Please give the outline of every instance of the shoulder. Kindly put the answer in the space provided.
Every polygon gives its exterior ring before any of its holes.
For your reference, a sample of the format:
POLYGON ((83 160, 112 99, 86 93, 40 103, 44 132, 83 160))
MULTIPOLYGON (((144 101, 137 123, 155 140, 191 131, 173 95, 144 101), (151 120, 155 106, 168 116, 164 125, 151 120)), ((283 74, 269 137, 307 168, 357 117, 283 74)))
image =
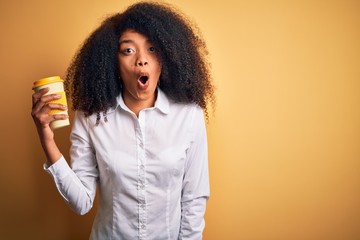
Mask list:
POLYGON ((198 116, 203 115, 203 111, 201 107, 198 104, 194 103, 182 103, 170 101, 169 108, 169 113, 177 115, 182 114, 186 115, 189 118, 200 117, 198 116))
POLYGON ((202 109, 201 108, 198 104, 189 102, 183 102, 175 101, 160 89, 158 89, 158 94, 157 99, 155 103, 155 108, 159 109, 160 111, 166 115, 170 114, 171 115, 176 115, 183 114, 190 115, 194 113, 202 113, 202 109))
POLYGON ((89 130, 89 129, 94 127, 95 126, 97 117, 96 114, 89 115, 89 116, 84 112, 80 110, 76 110, 75 113, 73 121, 73 130, 82 129, 89 130))
POLYGON ((180 125, 184 128, 191 132, 193 132, 202 127, 205 126, 204 114, 203 110, 198 104, 194 103, 184 103, 170 102, 169 113, 169 118, 174 124, 175 125, 179 124, 180 125))

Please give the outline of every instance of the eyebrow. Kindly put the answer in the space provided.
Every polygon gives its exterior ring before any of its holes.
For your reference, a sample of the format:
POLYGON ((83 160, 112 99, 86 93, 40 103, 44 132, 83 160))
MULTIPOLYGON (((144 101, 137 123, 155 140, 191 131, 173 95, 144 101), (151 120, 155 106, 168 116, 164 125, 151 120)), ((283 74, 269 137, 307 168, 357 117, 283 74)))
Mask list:
POLYGON ((134 43, 134 41, 129 39, 127 39, 119 41, 119 43, 120 45, 126 43, 134 43))
MULTIPOLYGON (((136 42, 130 39, 123 39, 125 40, 120 40, 119 43, 119 45, 127 43, 134 43, 136 42)), ((152 44, 151 43, 151 42, 148 38, 146 41, 146 43, 152 44)))

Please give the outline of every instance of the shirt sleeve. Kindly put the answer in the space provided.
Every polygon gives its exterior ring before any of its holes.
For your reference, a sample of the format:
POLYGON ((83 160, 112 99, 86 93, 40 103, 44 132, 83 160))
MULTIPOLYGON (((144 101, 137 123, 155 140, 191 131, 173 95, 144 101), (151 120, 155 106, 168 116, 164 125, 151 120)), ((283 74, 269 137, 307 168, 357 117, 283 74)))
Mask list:
POLYGON ((98 176, 98 171, 94 152, 91 146, 88 134, 86 120, 84 116, 80 116, 81 113, 77 113, 75 117, 71 137, 71 147, 70 152, 72 163, 72 169, 63 156, 55 163, 48 167, 44 166, 44 168, 49 174, 53 176, 55 184, 60 194, 72 209, 77 213, 82 215, 88 212, 92 208, 96 192, 96 187, 98 176))
POLYGON ((208 162, 208 157, 207 138, 204 117, 201 108, 197 107, 192 120, 193 124, 191 129, 193 142, 188 150, 185 166, 185 172, 183 181, 182 196, 181 205, 182 203, 182 214, 179 238, 180 240, 191 239, 193 240, 202 239, 202 235, 205 225, 204 217, 207 199, 209 198, 210 192, 209 185, 208 162))

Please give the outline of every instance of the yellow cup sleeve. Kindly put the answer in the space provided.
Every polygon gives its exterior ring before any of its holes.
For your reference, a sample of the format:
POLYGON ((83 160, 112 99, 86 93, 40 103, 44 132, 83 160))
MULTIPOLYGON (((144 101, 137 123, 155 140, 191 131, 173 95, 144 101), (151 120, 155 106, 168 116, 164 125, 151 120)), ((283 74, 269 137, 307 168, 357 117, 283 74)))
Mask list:
MULTIPOLYGON (((67 106, 67 101, 66 97, 65 92, 56 92, 53 94, 57 94, 61 95, 61 98, 56 100, 50 101, 50 103, 62 104, 63 105, 67 106)), ((62 114, 62 113, 66 114, 68 112, 66 111, 56 109, 49 111, 49 115, 58 114, 62 114)))

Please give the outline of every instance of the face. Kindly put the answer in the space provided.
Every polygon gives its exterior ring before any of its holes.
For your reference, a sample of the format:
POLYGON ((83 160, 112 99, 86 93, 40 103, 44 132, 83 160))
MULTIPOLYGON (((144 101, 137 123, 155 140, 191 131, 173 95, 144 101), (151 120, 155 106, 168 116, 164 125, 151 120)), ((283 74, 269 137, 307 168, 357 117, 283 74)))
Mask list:
POLYGON ((153 46, 147 37, 132 30, 127 30, 120 36, 119 43, 119 51, 118 55, 120 75, 123 87, 123 96, 125 103, 135 104, 139 103, 148 107, 153 105, 156 97, 155 93, 161 72, 161 66, 157 51, 153 46))

